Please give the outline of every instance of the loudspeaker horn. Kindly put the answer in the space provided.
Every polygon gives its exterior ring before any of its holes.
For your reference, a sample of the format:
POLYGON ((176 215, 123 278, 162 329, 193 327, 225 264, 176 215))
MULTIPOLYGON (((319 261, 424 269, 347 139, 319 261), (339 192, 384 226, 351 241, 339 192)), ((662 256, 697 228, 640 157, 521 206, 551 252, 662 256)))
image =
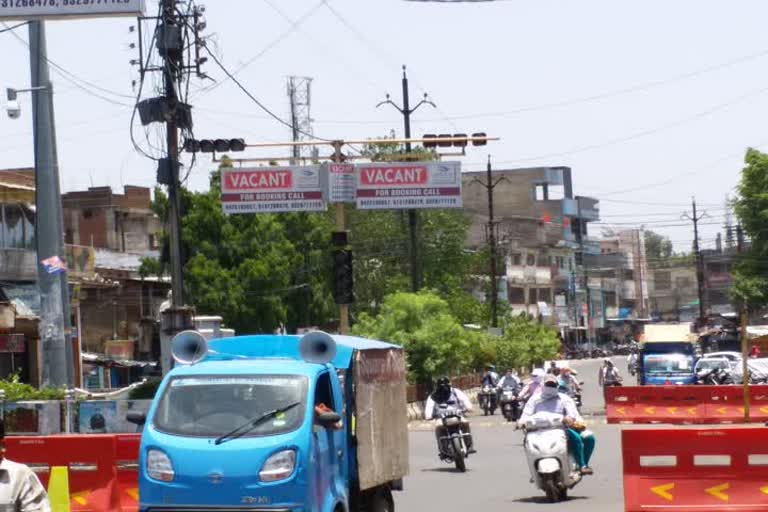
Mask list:
POLYGON ((206 338, 198 332, 193 330, 189 330, 181 332, 174 336, 171 342, 171 352, 174 359, 178 364, 185 365, 191 365, 199 362, 208 354, 208 347, 206 338))
POLYGON ((333 360, 336 354, 336 344, 333 338, 327 333, 320 331, 313 331, 302 336, 299 343, 299 351, 303 360, 310 363, 325 364, 333 360))

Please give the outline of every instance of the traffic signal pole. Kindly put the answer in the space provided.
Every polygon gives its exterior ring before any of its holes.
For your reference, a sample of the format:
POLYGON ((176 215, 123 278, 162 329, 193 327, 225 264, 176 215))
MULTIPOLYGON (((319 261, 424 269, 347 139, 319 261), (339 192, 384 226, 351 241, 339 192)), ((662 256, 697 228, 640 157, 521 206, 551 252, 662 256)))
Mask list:
MULTIPOLYGON (((334 205, 335 211, 335 234, 344 238, 346 243, 346 237, 347 233, 345 225, 345 207, 344 203, 337 203, 334 205)), ((349 303, 339 303, 339 325, 338 329, 340 334, 348 334, 350 326, 349 313, 349 303)), ((335 163, 342 163, 343 157, 341 150, 343 143, 342 141, 334 141, 333 144, 334 151, 331 160, 335 163)), ((337 275, 342 270, 335 267, 334 274, 337 275)), ((334 265, 339 265, 339 263, 335 258, 334 265)))

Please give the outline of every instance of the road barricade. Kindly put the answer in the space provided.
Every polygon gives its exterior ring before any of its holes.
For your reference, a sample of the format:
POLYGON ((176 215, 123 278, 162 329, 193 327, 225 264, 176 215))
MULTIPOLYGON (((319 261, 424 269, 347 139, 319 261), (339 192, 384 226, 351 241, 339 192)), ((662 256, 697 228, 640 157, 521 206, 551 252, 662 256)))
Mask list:
POLYGON ((712 428, 708 429, 667 429, 623 430, 622 436, 623 474, 625 512, 668 512, 684 510, 688 512, 740 511, 745 512, 760 512, 768 510, 768 428, 712 428))
POLYGON ((708 401, 708 393, 703 386, 640 386, 630 387, 619 386, 606 388, 606 401, 607 419, 609 423, 674 423, 678 424, 693 423, 699 423, 706 413, 706 405, 708 401))
MULTIPOLYGON (((721 386, 677 385, 675 386, 643 386, 609 387, 606 391, 606 410, 608 423, 660 423, 683 424, 709 424, 740 423, 744 421, 743 387, 739 386, 721 386)), ((750 385, 750 420, 756 422, 768 421, 768 385, 750 385)))
POLYGON ((53 512, 133 512, 138 509, 137 466, 126 466, 130 462, 135 462, 138 457, 138 435, 70 435, 6 437, 7 456, 10 460, 26 464, 32 468, 48 491, 53 512))

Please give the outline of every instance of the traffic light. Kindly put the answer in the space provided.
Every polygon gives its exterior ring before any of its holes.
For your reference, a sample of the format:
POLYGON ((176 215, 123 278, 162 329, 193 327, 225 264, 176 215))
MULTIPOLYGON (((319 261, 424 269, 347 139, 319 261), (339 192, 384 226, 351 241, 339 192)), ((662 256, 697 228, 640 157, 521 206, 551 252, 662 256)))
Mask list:
POLYGON ((333 251, 334 267, 334 296, 336 304, 350 304, 354 302, 353 263, 352 253, 350 250, 342 249, 333 251))
POLYGON ((229 152, 239 152, 244 151, 246 145, 244 139, 240 138, 233 139, 219 139, 211 140, 207 139, 203 140, 187 139, 184 145, 184 151, 191 153, 201 152, 204 153, 211 153, 216 152, 220 153, 229 152))
POLYGON ((473 140, 472 142, 473 146, 483 146, 487 145, 487 140, 483 140, 488 136, 485 132, 478 132, 472 134, 473 140), (478 138, 481 140, 474 140, 474 138, 478 138))

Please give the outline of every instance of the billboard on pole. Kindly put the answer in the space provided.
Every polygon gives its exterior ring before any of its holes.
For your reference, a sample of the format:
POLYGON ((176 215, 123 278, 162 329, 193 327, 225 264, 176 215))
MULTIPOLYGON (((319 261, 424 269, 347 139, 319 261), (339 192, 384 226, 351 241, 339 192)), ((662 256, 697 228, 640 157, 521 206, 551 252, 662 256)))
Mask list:
POLYGON ((391 162, 383 163, 360 164, 356 166, 357 174, 356 207, 360 209, 416 209, 439 208, 462 208, 461 191, 461 167, 459 162, 391 162))
POLYGON ((319 165, 313 166, 301 166, 223 169, 221 175, 222 206, 225 214, 323 211, 327 208, 323 198, 319 165))
POLYGON ((119 16, 140 16, 144 14, 145 8, 145 0, 0 0, 0 21, 5 20, 83 18, 119 16))
POLYGON ((353 164, 329 162, 325 164, 322 174, 322 178, 327 195, 327 201, 331 203, 354 203, 356 199, 355 197, 356 185, 356 170, 353 164))

